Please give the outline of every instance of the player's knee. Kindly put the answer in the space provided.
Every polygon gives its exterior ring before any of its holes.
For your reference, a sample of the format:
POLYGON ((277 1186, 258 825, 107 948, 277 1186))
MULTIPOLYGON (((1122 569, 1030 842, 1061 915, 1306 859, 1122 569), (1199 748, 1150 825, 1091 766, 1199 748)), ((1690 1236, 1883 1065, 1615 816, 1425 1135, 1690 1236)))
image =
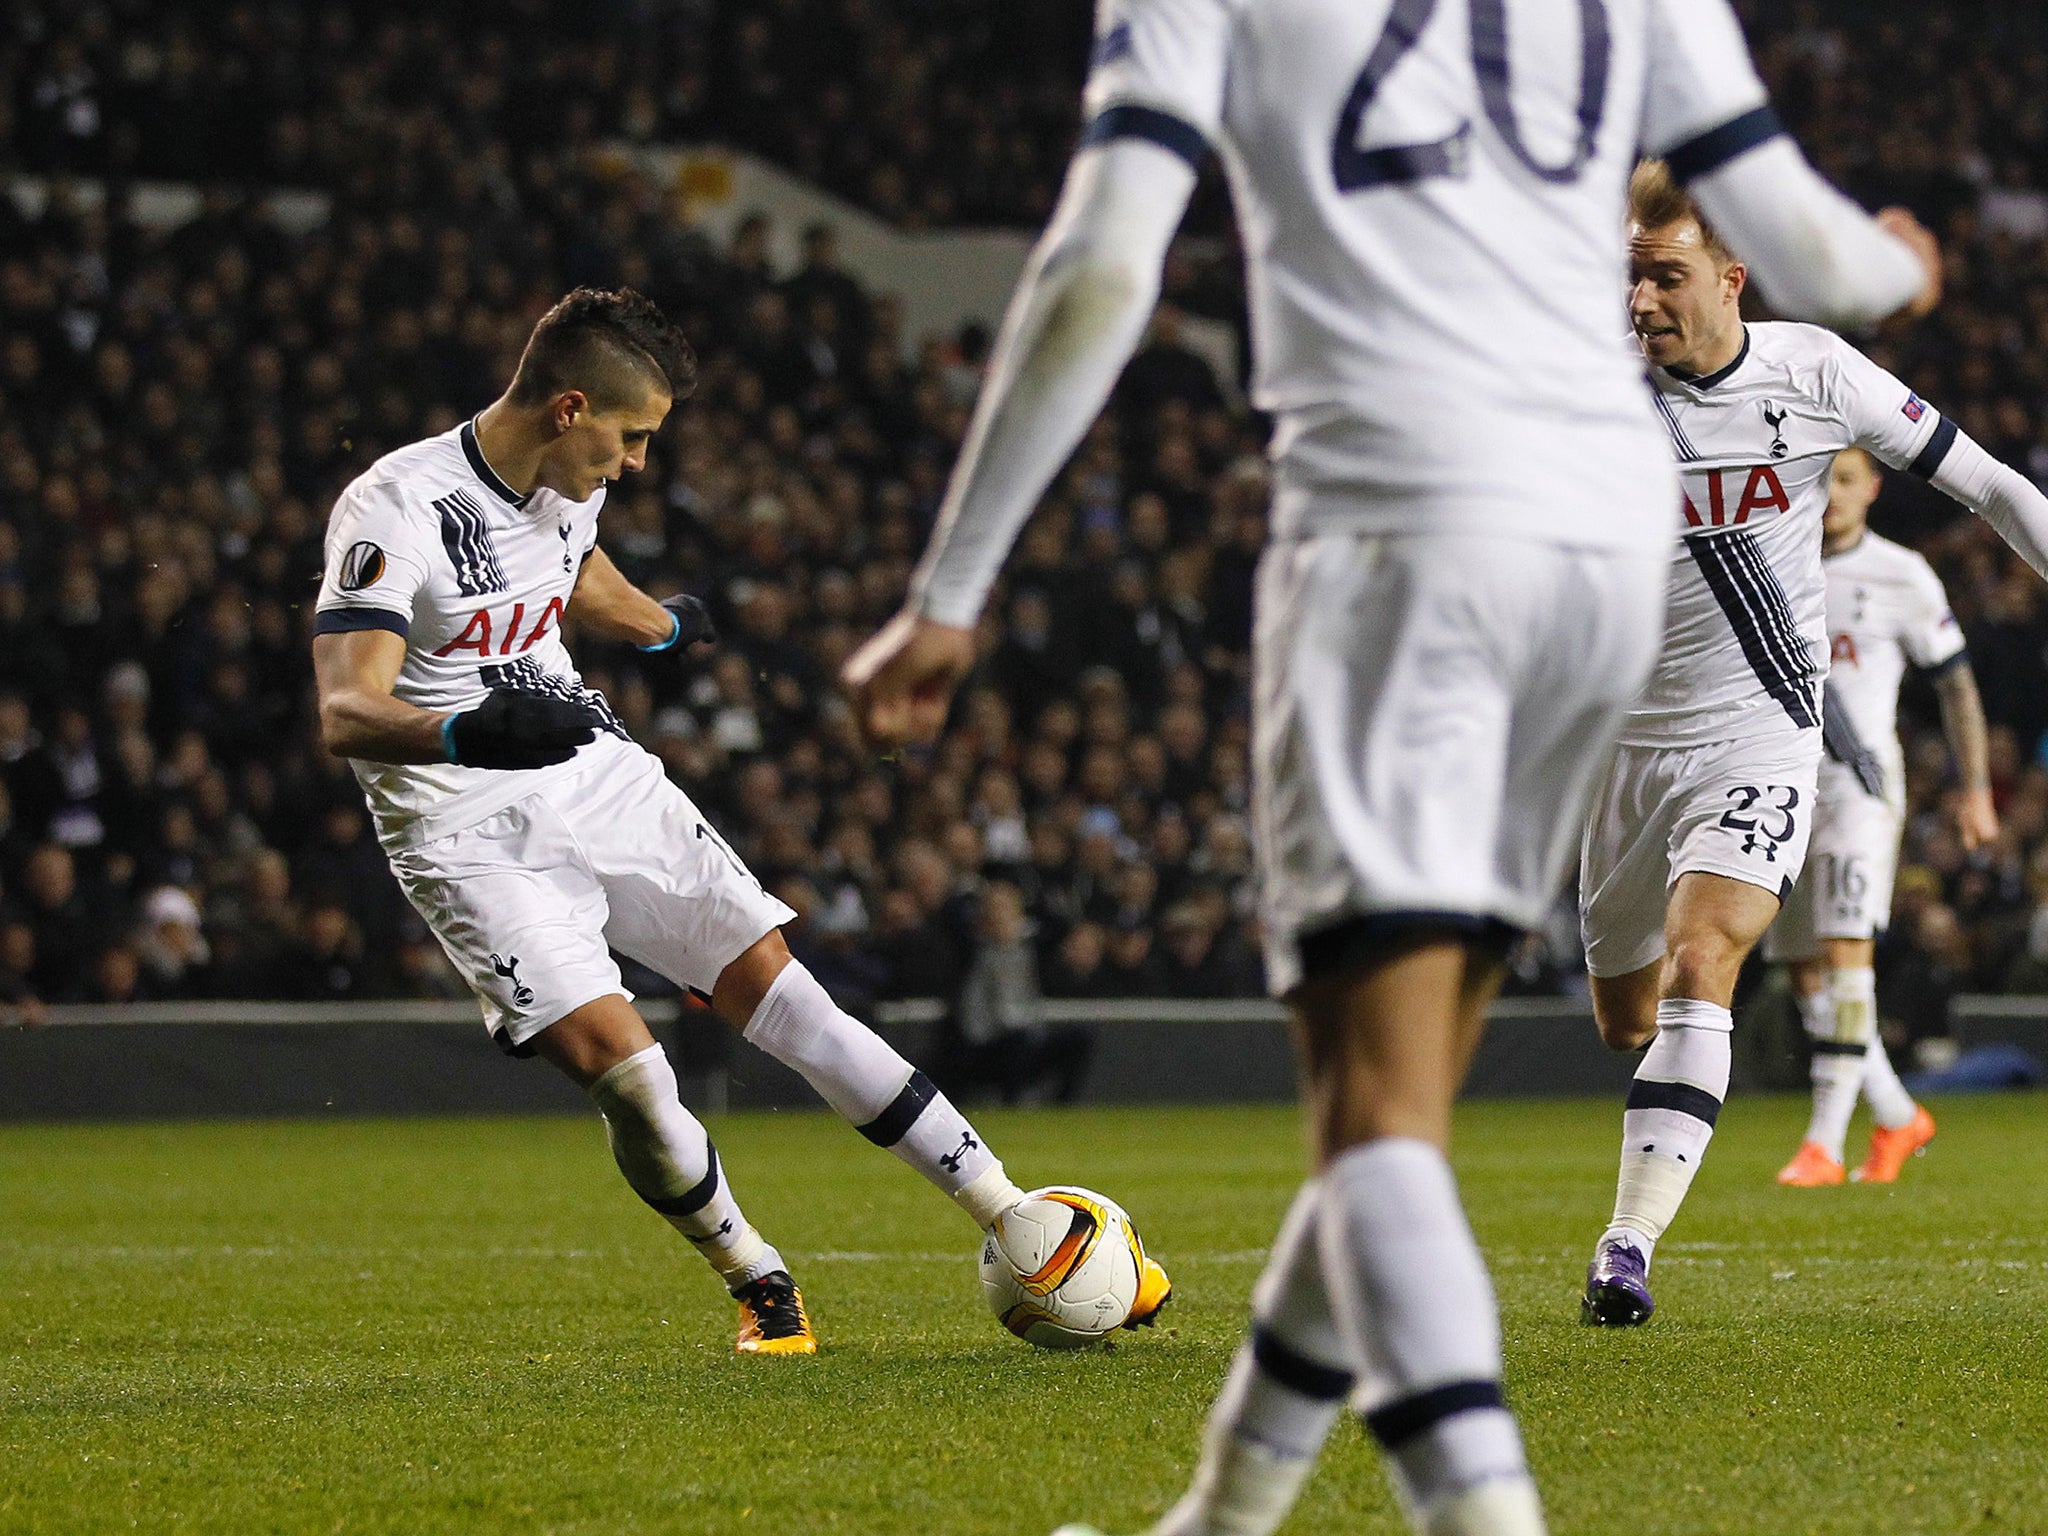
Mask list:
POLYGON ((744 1033, 752 1023, 763 1000, 792 958, 780 929, 772 929, 721 970, 710 995, 713 1009, 730 1024, 744 1033))
POLYGON ((1665 982, 1667 994, 1725 1003, 1732 997, 1734 983, 1750 946, 1718 928, 1709 927, 1672 936, 1668 949, 1665 982))
POLYGON ((1596 1024, 1602 1043, 1614 1051, 1627 1052, 1639 1049, 1653 1037, 1656 1031, 1654 1011, 1625 1008, 1604 1009, 1596 1007, 1596 1024))

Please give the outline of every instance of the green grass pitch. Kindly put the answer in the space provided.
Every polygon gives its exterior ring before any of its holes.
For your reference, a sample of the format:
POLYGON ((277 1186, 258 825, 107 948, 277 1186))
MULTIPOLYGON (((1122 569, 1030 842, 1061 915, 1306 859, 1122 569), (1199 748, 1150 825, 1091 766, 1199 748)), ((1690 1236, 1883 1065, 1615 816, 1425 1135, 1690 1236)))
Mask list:
MULTIPOLYGON (((732 1309, 709 1275, 615 1177, 595 1119, 393 1121, 0 1129, 0 1532, 856 1532, 887 1536, 1042 1536, 1064 1518, 1138 1530, 1182 1489, 1202 1414, 1240 1333, 1248 1292, 1301 1165, 1294 1114, 1274 1108, 985 1113, 982 1125, 1020 1179, 1094 1184, 1129 1205, 1179 1286, 1167 1325, 1106 1353, 1039 1354, 1002 1335, 979 1301, 968 1225, 907 1170, 822 1113, 724 1117, 713 1128, 746 1209, 792 1260, 826 1344, 816 1360, 740 1360, 731 1355, 732 1309)), ((1457 1167, 1502 1299, 1510 1382, 1558 1534, 2048 1533, 2048 1176, 2039 1097, 1940 1101, 1941 1137, 1896 1188, 1779 1191, 1770 1176, 1795 1143, 1804 1107, 1790 1099, 1734 1100, 1688 1208, 1657 1257, 1659 1316, 1643 1331, 1591 1332, 1576 1323, 1576 1287, 1612 1195, 1618 1104, 1482 1103, 1460 1111, 1457 1167)), ((1287 1533, 1393 1533, 1402 1529, 1361 1429, 1343 1423, 1287 1533)))

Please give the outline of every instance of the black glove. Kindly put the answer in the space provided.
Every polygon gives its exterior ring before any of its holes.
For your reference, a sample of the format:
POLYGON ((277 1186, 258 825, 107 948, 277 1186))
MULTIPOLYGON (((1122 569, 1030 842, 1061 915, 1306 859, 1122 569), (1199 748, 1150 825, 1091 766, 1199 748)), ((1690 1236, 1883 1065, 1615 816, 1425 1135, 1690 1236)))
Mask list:
POLYGON ((1835 689, 1830 685, 1823 685, 1823 746, 1827 755, 1850 769, 1866 793, 1881 799, 1884 795, 1884 773, 1882 761, 1861 741, 1835 689))
POLYGON ((442 726, 449 761, 465 766, 494 769, 528 769, 549 766, 569 760, 577 748, 594 740, 595 731, 590 711, 583 704, 535 693, 501 688, 492 690, 481 706, 449 717, 442 726))
POLYGON ((661 601, 661 606, 672 614, 675 622, 674 629, 669 638, 659 644, 637 647, 640 651, 652 653, 685 648, 700 641, 716 641, 717 635, 706 604, 699 599, 687 594, 677 594, 661 601))

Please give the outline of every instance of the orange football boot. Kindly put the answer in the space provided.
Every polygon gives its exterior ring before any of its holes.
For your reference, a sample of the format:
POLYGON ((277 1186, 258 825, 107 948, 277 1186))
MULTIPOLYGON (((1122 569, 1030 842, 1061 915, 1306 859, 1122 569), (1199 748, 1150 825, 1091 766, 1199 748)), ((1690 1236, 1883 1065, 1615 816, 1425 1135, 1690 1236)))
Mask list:
POLYGON ((1797 1187, 1821 1187, 1841 1184, 1845 1178, 1844 1164, 1830 1156, 1819 1143, 1803 1140, 1793 1159, 1778 1172, 1775 1180, 1780 1186, 1797 1187))
POLYGON ((1864 1162, 1849 1176, 1857 1182, 1891 1183, 1897 1180, 1907 1160, 1923 1151, 1936 1134, 1936 1122, 1924 1106, 1916 1105, 1914 1117, 1906 1126, 1896 1128, 1874 1127, 1869 1150, 1864 1162))

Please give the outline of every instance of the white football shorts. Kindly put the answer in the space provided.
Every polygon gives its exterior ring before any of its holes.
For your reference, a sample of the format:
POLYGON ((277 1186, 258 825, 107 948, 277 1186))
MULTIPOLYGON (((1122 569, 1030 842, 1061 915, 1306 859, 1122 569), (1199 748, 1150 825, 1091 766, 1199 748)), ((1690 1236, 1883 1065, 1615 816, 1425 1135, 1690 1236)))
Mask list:
POLYGON ((1887 800, 1867 793, 1848 770, 1824 761, 1819 780, 1819 803, 1805 868, 1764 941, 1765 958, 1775 963, 1817 958, 1821 939, 1871 940, 1888 925, 1903 824, 1901 809, 1887 800))
POLYGON ((658 759, 632 744, 603 733, 578 755, 575 770, 479 823, 389 855, 400 884, 481 1002, 486 1026, 502 1048, 521 1054, 530 1038, 585 1003, 610 994, 630 998, 610 951, 614 949, 707 996, 727 965, 795 914, 767 893, 683 792, 667 779, 658 759))
POLYGON ((1416 923, 1471 929, 1539 927, 1556 896, 1591 786, 1659 647, 1668 552, 1616 552, 1472 535, 1330 533, 1270 547, 1259 566, 1254 665, 1254 812, 1269 985, 1277 997, 1301 981, 1304 945, 1416 923))
POLYGON ((1784 901, 1799 875, 1812 831, 1821 733, 1817 728, 1689 747, 1621 746, 1595 793, 1581 854, 1581 922, 1589 972, 1598 978, 1629 974, 1660 959, 1666 951, 1664 924, 1668 891, 1683 873, 1700 872, 1722 875, 1767 889, 1784 901))

